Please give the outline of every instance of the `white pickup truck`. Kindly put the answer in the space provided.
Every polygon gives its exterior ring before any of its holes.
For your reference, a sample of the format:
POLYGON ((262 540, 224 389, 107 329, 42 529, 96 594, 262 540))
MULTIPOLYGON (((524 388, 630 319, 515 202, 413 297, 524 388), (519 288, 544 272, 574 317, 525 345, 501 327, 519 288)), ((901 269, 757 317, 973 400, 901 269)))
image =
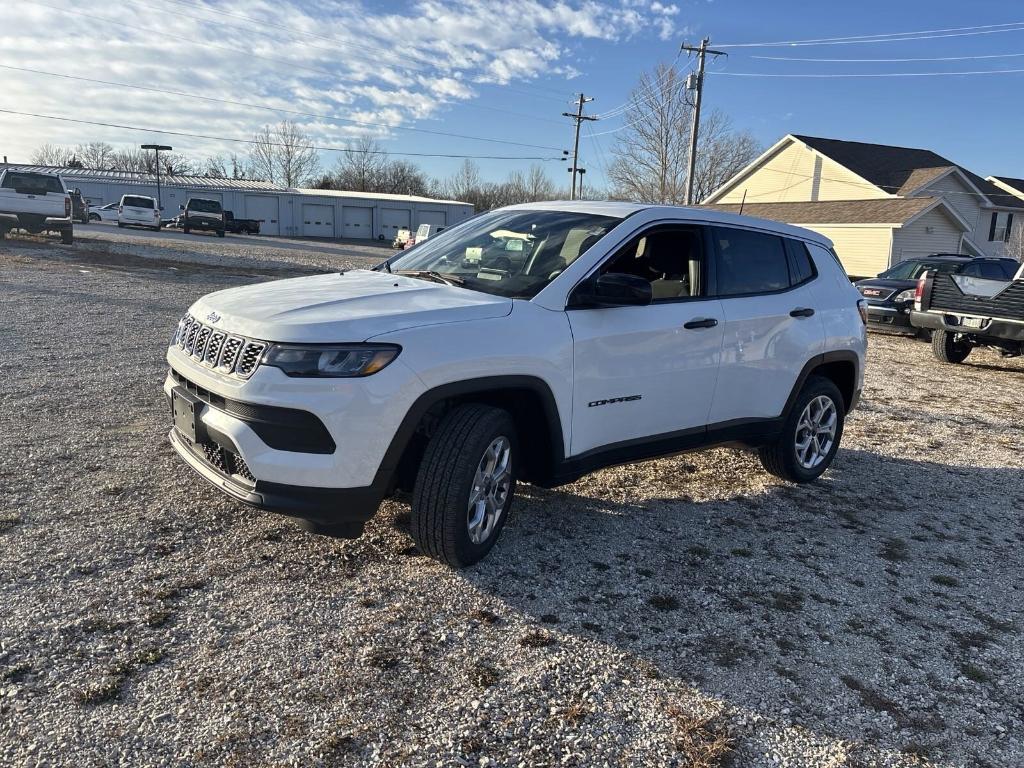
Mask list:
POLYGON ((73 244, 72 201, 60 176, 56 174, 7 168, 0 172, 0 238, 4 237, 8 231, 19 228, 33 234, 49 231, 59 232, 64 244, 73 244))

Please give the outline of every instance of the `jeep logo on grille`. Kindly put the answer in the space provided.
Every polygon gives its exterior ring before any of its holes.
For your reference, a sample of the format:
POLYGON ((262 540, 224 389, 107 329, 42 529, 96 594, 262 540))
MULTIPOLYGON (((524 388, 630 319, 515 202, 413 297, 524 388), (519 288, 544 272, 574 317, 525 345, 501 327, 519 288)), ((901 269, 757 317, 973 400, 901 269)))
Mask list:
POLYGON ((214 311, 209 313, 206 317, 207 321, 214 324, 218 322, 222 317, 214 311))

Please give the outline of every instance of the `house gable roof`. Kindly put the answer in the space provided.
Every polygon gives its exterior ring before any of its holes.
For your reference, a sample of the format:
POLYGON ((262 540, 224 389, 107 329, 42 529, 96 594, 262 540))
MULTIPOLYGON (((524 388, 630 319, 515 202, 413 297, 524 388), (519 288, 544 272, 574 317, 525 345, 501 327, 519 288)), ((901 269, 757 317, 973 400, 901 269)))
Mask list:
POLYGON ((803 202, 728 204, 706 204, 700 207, 736 213, 741 212, 746 215, 800 225, 858 225, 873 224, 893 226, 903 226, 932 209, 938 206, 965 231, 970 231, 970 225, 940 198, 926 197, 886 198, 862 200, 847 200, 803 202))
POLYGON ((1024 209, 1024 201, 1001 190, 995 185, 961 166, 929 150, 815 137, 794 134, 794 138, 842 165, 884 191, 899 195, 909 194, 954 169, 958 170, 972 184, 995 206, 1024 209))
POLYGON ((1024 179, 1005 177, 991 176, 987 179, 998 186, 1016 193, 1019 197, 1024 197, 1024 179))

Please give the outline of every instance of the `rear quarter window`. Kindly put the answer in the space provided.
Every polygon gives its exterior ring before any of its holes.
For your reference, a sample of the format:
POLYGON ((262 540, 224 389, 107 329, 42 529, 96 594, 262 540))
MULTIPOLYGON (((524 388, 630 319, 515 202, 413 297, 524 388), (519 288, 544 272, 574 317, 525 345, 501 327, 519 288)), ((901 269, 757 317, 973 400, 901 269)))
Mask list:
POLYGON ((787 252, 782 238, 778 236, 749 230, 715 227, 713 231, 717 253, 716 270, 718 295, 724 296, 766 293, 784 290, 790 287, 790 278, 787 252))

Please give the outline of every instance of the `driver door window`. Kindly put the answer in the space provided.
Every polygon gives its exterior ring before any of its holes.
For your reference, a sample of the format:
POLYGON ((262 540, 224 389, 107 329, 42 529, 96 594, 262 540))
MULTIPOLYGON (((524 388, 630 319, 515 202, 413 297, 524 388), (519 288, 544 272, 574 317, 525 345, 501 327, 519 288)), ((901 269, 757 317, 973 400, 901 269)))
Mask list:
POLYGON ((672 301, 706 296, 706 263, 704 253, 702 229, 698 227, 681 227, 652 230, 632 240, 605 264, 600 273, 624 273, 641 277, 651 283, 654 302, 672 301))

